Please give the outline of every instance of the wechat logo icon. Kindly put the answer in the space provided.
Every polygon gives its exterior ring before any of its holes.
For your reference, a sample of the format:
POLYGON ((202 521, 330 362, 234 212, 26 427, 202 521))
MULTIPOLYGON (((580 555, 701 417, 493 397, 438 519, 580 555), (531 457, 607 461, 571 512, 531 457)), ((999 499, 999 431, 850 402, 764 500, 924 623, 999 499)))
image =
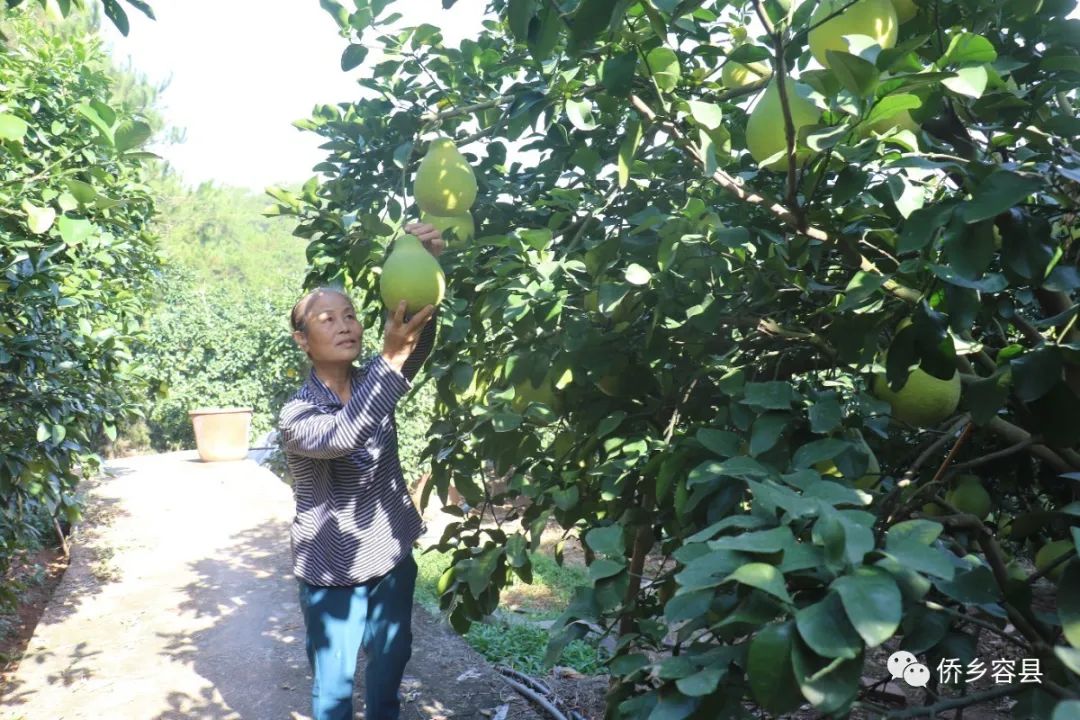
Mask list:
POLYGON ((914 654, 907 651, 896 651, 887 659, 887 667, 893 679, 902 679, 911 687, 924 687, 928 684, 930 677, 930 672, 928 667, 918 662, 914 654))

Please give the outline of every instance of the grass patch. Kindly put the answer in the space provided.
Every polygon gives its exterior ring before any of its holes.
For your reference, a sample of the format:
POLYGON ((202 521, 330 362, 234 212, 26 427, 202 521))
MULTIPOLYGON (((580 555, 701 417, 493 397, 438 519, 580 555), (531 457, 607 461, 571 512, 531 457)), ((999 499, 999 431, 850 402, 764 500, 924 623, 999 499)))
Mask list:
MULTIPOLYGON (((549 631, 530 622, 557 617, 570 602, 575 586, 590 584, 582 568, 558 565, 550 556, 538 553, 532 555, 534 583, 528 585, 515 576, 502 594, 500 606, 521 612, 527 620, 511 623, 474 623, 465 636, 466 641, 490 662, 504 664, 527 674, 544 674, 543 661, 549 637, 549 631)), ((418 571, 415 599, 433 612, 438 612, 437 581, 450 563, 450 554, 433 551, 423 554, 415 553, 418 571)), ((564 650, 558 663, 586 674, 602 672, 607 653, 586 639, 573 641, 564 650)))

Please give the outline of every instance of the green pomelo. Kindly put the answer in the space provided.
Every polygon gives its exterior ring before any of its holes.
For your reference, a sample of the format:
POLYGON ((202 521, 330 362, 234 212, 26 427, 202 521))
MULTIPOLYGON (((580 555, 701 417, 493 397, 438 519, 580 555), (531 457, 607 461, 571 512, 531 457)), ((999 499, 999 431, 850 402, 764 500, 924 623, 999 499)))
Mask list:
POLYGON ((472 240, 475 234, 475 226, 472 214, 467 211, 459 215, 447 216, 432 215, 427 213, 421 213, 420 222, 430 224, 439 229, 447 242, 457 241, 466 242, 472 240))
MULTIPOLYGON (((830 67, 826 54, 828 50, 848 52, 849 48, 844 35, 867 35, 883 49, 892 48, 896 43, 899 21, 891 0, 858 0, 831 19, 810 30, 808 36, 810 49, 815 59, 824 67, 830 67)), ((847 5, 848 0, 822 0, 811 16, 810 25, 814 25, 847 5)))
POLYGON ((992 501, 990 495, 976 477, 973 481, 961 482, 952 490, 946 494, 945 500, 963 512, 972 514, 981 519, 987 516, 992 508, 992 501))
MULTIPOLYGON (((1041 572, 1054 563, 1057 559, 1073 550, 1075 546, 1072 540, 1066 539, 1062 539, 1047 543, 1036 553, 1035 560, 1036 568, 1041 572)), ((1055 568, 1046 576, 1055 581, 1060 580, 1062 574, 1065 566, 1063 563, 1055 568)))
POLYGON ((914 18, 918 14, 919 8, 912 0, 891 0, 899 23, 903 24, 914 18))
POLYGON ((723 86, 729 89, 738 89, 755 83, 770 76, 772 71, 767 63, 760 62, 747 65, 736 62, 728 61, 723 65, 721 77, 723 86))
POLYGON ((427 153, 418 167, 414 185, 414 193, 418 205, 425 214, 440 216, 452 216, 466 213, 474 202, 477 194, 477 184, 473 170, 466 159, 457 149, 452 140, 444 137, 431 141, 427 153))
POLYGON ((961 393, 961 381, 958 373, 954 373, 951 379, 943 380, 933 376, 917 367, 912 371, 904 385, 897 391, 891 390, 884 374, 875 376, 873 384, 873 392, 880 399, 888 402, 892 408, 892 416, 899 421, 918 427, 932 426, 942 421, 954 413, 958 405, 961 393))
MULTIPOLYGON (((746 144, 751 155, 759 164, 779 152, 787 152, 784 116, 778 86, 774 78, 765 89, 759 102, 751 113, 746 126, 746 144)), ((788 99, 796 140, 800 129, 817 122, 820 114, 815 105, 795 92, 795 83, 789 79, 785 84, 785 93, 788 99)), ((765 169, 786 172, 788 164, 786 154, 763 166, 765 169)), ((812 151, 796 142, 796 161, 802 163, 811 155, 812 151)))
POLYGON ((408 314, 415 313, 427 305, 438 305, 445 295, 445 276, 436 258, 429 253, 415 236, 405 235, 397 239, 391 252, 384 264, 380 278, 380 293, 385 306, 392 312, 396 310, 400 300, 406 300, 408 314))
POLYGON ((677 86, 681 75, 681 70, 676 53, 668 47, 656 47, 646 55, 647 72, 652 75, 657 85, 662 91, 669 92, 677 86))

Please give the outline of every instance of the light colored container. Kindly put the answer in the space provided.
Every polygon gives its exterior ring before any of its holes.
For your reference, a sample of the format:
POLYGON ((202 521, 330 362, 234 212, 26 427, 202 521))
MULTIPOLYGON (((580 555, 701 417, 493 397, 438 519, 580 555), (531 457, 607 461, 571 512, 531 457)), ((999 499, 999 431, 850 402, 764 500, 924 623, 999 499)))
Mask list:
POLYGON ((253 407, 232 407, 230 408, 199 408, 189 411, 194 430, 198 452, 202 461, 209 462, 239 460, 246 458, 249 450, 249 433, 253 407))

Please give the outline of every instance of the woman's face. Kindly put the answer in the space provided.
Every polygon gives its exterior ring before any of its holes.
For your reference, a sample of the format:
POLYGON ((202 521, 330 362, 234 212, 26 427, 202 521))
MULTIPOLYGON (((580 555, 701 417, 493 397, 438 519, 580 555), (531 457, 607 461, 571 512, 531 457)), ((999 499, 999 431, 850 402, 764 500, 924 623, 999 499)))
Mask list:
POLYGON ((310 298, 303 309, 303 329, 294 332, 294 339, 310 356, 314 363, 352 363, 361 352, 362 327, 358 320, 350 299, 340 293, 329 291, 320 291, 310 298))

